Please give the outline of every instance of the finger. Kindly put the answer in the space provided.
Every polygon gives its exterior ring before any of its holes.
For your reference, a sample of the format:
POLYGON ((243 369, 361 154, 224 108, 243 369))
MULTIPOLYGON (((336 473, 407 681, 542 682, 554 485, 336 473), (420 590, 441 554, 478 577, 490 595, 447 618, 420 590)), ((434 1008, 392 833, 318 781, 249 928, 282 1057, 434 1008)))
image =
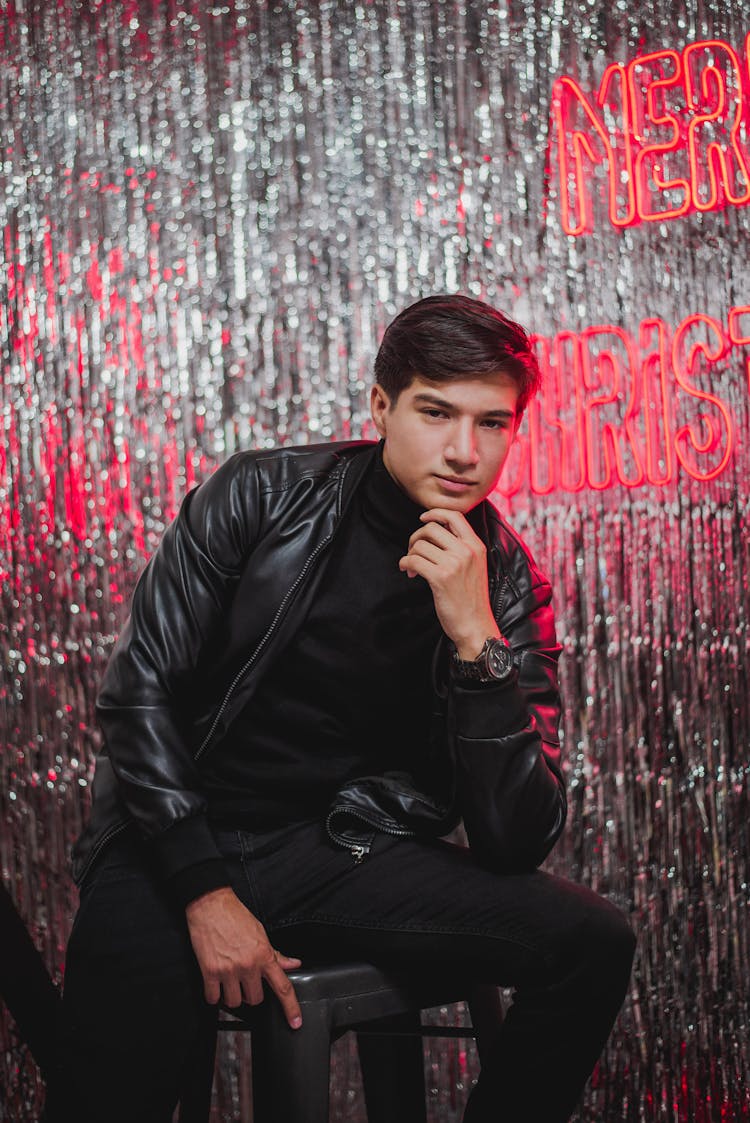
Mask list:
POLYGON ((253 972, 242 976, 241 987, 244 1001, 252 1005, 259 1005, 264 999, 264 993, 261 978, 257 972, 253 972))
POLYGON ((441 508, 432 508, 420 514, 420 520, 424 523, 437 523, 445 527, 457 537, 469 540, 477 537, 465 517, 460 512, 441 508))
POLYGON ((435 564, 415 555, 410 555, 406 558, 403 558, 399 564, 400 568, 406 571, 410 577, 420 576, 429 581, 435 574, 435 564))
POLYGON ((474 555, 470 548, 464 543, 452 538, 452 545, 437 544, 428 539, 421 539, 412 545, 406 557, 409 564, 414 557, 422 557, 440 567, 446 576, 452 573, 460 572, 473 562, 474 555))
POLYGON ((424 574, 418 569, 414 567, 413 562, 416 556, 417 555, 411 554, 401 559, 399 563, 399 568, 406 573, 409 578, 413 578, 417 576, 423 576, 424 574))
POLYGON ((265 973, 266 979, 281 1003, 283 1009, 291 1028, 299 1028, 302 1023, 301 1011, 292 983, 275 960, 265 973))
POLYGON ((412 534, 409 540, 409 549, 411 549, 416 542, 427 540, 448 549, 459 541, 456 535, 443 525, 437 522, 432 522, 427 524, 412 534))
POLYGON ((299 958, 286 956, 279 952, 277 954, 277 959, 282 968, 286 970, 301 966, 302 962, 299 958))
POLYGON ((427 540, 421 540, 413 544, 406 558, 410 564, 415 557, 420 557, 436 565, 446 560, 448 553, 443 547, 427 540))
POLYGON ((206 1002, 211 1005, 217 1004, 221 997, 221 988, 219 980, 211 976, 204 975, 204 994, 206 1002))
POLYGON ((281 952, 273 948, 271 948, 272 955, 277 963, 285 970, 293 969, 293 968, 301 966, 302 960, 297 957, 288 956, 281 952))
POLYGON ((225 978, 222 982, 222 987, 224 1002, 225 1005, 232 1008, 240 1006, 242 1002, 242 992, 239 980, 232 976, 225 978))

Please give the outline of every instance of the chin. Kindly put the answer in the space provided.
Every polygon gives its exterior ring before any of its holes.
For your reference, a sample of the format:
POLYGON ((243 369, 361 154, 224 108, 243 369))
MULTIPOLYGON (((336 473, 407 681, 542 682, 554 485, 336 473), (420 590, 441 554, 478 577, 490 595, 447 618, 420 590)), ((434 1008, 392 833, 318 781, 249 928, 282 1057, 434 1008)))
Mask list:
POLYGON ((463 514, 472 509, 479 501, 475 496, 465 496, 463 497, 438 494, 430 505, 433 507, 439 507, 444 509, 456 511, 463 514))

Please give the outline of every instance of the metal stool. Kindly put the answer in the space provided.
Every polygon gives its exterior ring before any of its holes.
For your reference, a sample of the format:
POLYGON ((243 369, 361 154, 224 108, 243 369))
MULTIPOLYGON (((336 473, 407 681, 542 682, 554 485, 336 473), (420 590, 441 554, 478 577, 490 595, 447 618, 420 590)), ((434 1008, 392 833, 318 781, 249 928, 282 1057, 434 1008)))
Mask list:
MULTIPOLYGON (((473 984, 459 978, 436 978, 381 969, 368 963, 356 962, 288 972, 302 1009, 303 1025, 299 1030, 291 1030, 276 996, 267 991, 262 1005, 244 1005, 218 1019, 217 1030, 252 1030, 253 1123, 329 1123, 330 1045, 350 1029, 356 1032, 369 1123, 426 1123, 426 1112, 422 1036, 476 1037, 481 1060, 502 1023, 503 1009, 499 990, 494 986, 473 984), (420 1011, 465 1000, 469 1005, 472 1027, 422 1026, 420 1011)), ((217 1039, 213 1030, 201 1044, 181 1098, 179 1123, 207 1123, 217 1039)))

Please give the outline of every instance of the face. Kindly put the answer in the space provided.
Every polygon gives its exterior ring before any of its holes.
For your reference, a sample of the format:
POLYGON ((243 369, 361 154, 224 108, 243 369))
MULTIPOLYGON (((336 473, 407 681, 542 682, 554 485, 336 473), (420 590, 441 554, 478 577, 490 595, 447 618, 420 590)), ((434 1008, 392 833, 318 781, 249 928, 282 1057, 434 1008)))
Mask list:
POLYGON ((471 376, 456 382, 436 383, 417 376, 392 404, 382 387, 376 384, 371 391, 371 413, 378 432, 385 440, 383 455, 385 464, 391 475, 414 502, 426 509, 441 507, 465 513, 473 508, 493 490, 509 452, 517 429, 517 385, 507 375, 471 376))

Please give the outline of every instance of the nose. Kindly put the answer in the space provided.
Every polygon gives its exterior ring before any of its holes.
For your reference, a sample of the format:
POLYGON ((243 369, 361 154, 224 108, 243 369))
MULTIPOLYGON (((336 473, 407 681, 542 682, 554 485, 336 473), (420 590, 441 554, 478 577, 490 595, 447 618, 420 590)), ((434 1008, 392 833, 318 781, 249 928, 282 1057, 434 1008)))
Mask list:
POLYGON ((475 436, 474 427, 467 418, 465 423, 457 423, 451 433, 449 442, 445 447, 444 453, 446 462, 462 466, 472 466, 478 464, 479 456, 475 436))

